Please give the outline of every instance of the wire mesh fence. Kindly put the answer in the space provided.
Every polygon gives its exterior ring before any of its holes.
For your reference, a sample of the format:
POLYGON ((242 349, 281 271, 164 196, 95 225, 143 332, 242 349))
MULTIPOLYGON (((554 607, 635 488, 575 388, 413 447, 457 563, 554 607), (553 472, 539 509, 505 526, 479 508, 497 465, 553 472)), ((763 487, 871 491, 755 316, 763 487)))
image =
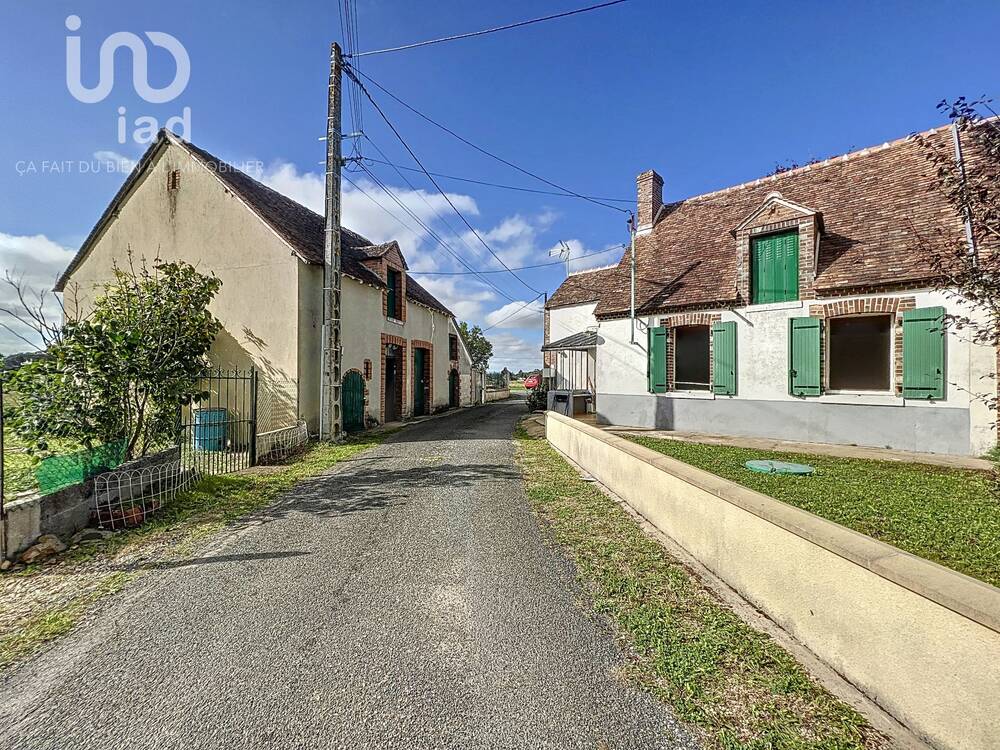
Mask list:
POLYGON ((201 475, 197 468, 185 465, 178 457, 151 466, 101 473, 94 478, 94 517, 98 526, 103 529, 118 530, 139 525, 176 498, 178 494, 194 485, 201 475))
POLYGON ((257 438, 258 463, 277 463, 303 450, 309 441, 309 435, 306 422, 300 420, 296 425, 259 434, 257 438))

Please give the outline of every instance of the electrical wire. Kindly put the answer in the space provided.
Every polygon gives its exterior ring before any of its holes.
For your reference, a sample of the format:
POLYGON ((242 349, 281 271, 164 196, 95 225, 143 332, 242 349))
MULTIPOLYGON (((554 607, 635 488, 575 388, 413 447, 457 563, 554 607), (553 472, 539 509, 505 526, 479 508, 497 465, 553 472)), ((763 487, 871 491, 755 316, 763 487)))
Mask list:
MULTIPOLYGON (((575 193, 567 192, 543 190, 502 184, 445 174, 431 171, 430 174, 437 177, 484 186, 529 193, 562 197, 578 197, 575 193)), ((382 164, 406 171, 421 172, 416 168, 401 166, 388 161, 376 159, 372 157, 364 157, 367 161, 382 164)), ((636 199, 622 199, 591 196, 583 196, 586 198, 592 200, 634 204, 636 199)))
MULTIPOLYGON (((594 204, 626 214, 631 213, 627 210, 579 193, 532 172, 481 147, 407 103, 376 81, 372 77, 345 64, 345 68, 350 76, 352 70, 384 93, 406 109, 475 150, 501 163, 545 184, 576 197, 594 204)), ((362 87, 370 101, 372 96, 362 87)))
POLYGON ((481 30, 403 45, 395 47, 356 53, 353 57, 360 57, 407 50, 431 45, 484 35, 526 26, 538 23, 568 17, 620 4, 628 0, 611 0, 603 3, 573 10, 481 30))
MULTIPOLYGON (((560 260, 546 263, 516 267, 510 270, 518 271, 523 270, 529 270, 555 266, 564 264, 568 261, 560 260)), ((626 246, 616 246, 574 257, 567 259, 570 261, 574 261, 623 249, 626 246)), ((435 272, 413 271, 413 274, 441 276, 466 275, 470 272, 435 272)), ((502 270, 487 270, 476 272, 486 274, 507 273, 502 270)))
MULTIPOLYGON (((482 282, 496 291, 504 298, 512 302, 516 300, 473 268, 456 252, 431 228, 396 196, 393 191, 374 175, 366 172, 367 176, 449 254, 453 256, 458 262, 473 274, 479 277, 482 282)), ((394 214, 348 177, 344 175, 345 179, 370 200, 395 219, 400 221, 394 214)), ((407 227, 411 232, 413 228, 407 227)))
MULTIPOLYGON (((536 297, 526 302, 504 317, 495 323, 492 324, 486 328, 482 329, 483 334, 484 333, 496 327, 513 317, 543 296, 543 293, 539 293, 536 297)), ((542 310, 536 310, 534 311, 540 313, 545 312, 542 310)))
POLYGON ((345 64, 345 72, 356 81, 371 104, 423 172, 456 214, 488 252, 526 288, 539 295, 544 294, 531 286, 509 268, 503 260, 490 246, 457 207, 447 193, 443 190, 434 177, 429 174, 423 164, 379 105, 357 77, 351 66, 345 64))

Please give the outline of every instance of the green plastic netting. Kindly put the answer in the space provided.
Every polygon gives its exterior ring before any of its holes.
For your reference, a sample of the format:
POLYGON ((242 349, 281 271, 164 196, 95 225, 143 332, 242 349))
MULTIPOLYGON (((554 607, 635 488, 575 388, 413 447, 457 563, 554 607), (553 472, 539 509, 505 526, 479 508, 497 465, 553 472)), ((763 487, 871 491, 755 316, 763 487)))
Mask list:
POLYGON ((125 439, 112 443, 108 443, 93 449, 60 456, 53 456, 43 459, 35 470, 40 494, 47 495, 68 486, 82 482, 104 471, 116 468, 123 461, 126 444, 125 439))

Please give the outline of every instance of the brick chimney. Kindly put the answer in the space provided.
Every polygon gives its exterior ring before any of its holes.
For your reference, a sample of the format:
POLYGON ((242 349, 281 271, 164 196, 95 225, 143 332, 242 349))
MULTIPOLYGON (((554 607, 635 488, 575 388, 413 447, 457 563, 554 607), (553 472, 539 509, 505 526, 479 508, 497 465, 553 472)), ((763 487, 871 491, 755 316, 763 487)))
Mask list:
POLYGON ((644 233, 651 230, 656 216, 663 202, 662 198, 663 178, 653 170, 649 170, 637 176, 637 232, 644 233))

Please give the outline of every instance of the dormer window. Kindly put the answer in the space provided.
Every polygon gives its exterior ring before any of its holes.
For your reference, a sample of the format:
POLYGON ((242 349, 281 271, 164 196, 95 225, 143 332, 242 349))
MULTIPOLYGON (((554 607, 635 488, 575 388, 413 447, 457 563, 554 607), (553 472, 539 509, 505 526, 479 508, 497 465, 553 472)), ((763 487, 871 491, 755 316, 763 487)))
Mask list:
POLYGON ((750 262, 751 304, 763 304, 797 300, 799 296, 799 233, 798 228, 788 231, 752 238, 750 262))
POLYGON ((386 274, 387 291, 386 300, 386 313, 387 317, 397 320, 403 320, 403 315, 402 308, 403 302, 402 273, 394 268, 388 268, 386 274))

